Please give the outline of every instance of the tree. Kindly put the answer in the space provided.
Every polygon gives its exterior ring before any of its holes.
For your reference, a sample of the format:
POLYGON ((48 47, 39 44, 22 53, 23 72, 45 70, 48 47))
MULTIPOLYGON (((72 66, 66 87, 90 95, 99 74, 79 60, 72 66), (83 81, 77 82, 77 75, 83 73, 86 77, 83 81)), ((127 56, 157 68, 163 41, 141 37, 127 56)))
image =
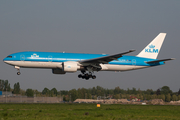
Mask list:
POLYGON ((166 102, 170 102, 171 98, 171 95, 168 93, 166 96, 166 102))
POLYGON ((130 95, 128 94, 126 94, 126 99, 130 99, 130 95))
POLYGON ((91 99, 92 97, 90 93, 88 91, 87 95, 87 99, 91 99))
POLYGON ((78 98, 83 99, 83 95, 81 89, 79 87, 77 91, 78 93, 78 98))
POLYGON ((140 99, 143 100, 143 95, 140 95, 140 99))
POLYGON ((178 95, 178 100, 180 100, 180 95, 178 95))
POLYGON ((175 95, 172 96, 172 101, 177 101, 177 96, 175 95))
POLYGON ((156 94, 152 95, 151 94, 151 99, 155 99, 156 98, 156 94))
POLYGON ((0 91, 3 91, 4 87, 4 80, 1 80, 0 78, 0 91))
POLYGON ((136 95, 137 93, 136 88, 133 87, 132 90, 132 94, 136 95))
POLYGON ((10 85, 11 84, 7 81, 9 80, 1 80, 0 78, 0 91, 10 91, 11 90, 10 85))
POLYGON ((5 80, 4 83, 4 91, 10 91, 10 83, 8 83, 8 80, 5 80))
POLYGON ((54 89, 51 89, 52 94, 56 95, 57 97, 57 93, 58 93, 56 88, 52 88, 54 89))
POLYGON ((96 95, 96 88, 94 86, 92 89, 92 95, 96 95))
POLYGON ((31 89, 27 89, 26 91, 26 95, 29 97, 33 97, 34 95, 34 91, 31 89))
POLYGON ((158 89, 157 88, 156 95, 160 95, 161 93, 160 89, 158 89))
POLYGON ((19 82, 18 82, 14 84, 14 87, 13 94, 20 94, 20 86, 19 82))
POLYGON ((178 95, 180 95, 180 90, 179 88, 178 95))
POLYGON ((112 97, 115 99, 120 99, 120 94, 116 94, 112 97))
POLYGON ((155 94, 153 93, 155 92, 151 89, 147 89, 146 92, 146 94, 151 95, 155 94))
POLYGON ((159 94, 158 99, 163 99, 161 100, 165 101, 165 95, 163 94, 161 95, 160 96, 159 94))
POLYGON ((36 98, 37 97, 40 96, 40 92, 38 90, 34 90, 34 94, 36 98))
POLYGON ((116 87, 115 86, 114 93, 115 94, 119 94, 121 91, 122 90, 118 87, 120 86, 116 87))
POLYGON ((69 96, 67 95, 63 95, 63 101, 69 101, 69 96))
POLYGON ((71 98, 71 101, 75 101, 78 97, 78 93, 77 93, 76 89, 73 89, 69 91, 69 94, 71 98))
POLYGON ((172 92, 168 86, 163 86, 161 89, 161 93, 167 95, 167 94, 171 94, 172 92))
POLYGON ((61 90, 61 95, 68 95, 68 91, 66 90, 61 90))
POLYGON ((48 95, 50 91, 48 88, 44 88, 42 92, 43 95, 48 95))

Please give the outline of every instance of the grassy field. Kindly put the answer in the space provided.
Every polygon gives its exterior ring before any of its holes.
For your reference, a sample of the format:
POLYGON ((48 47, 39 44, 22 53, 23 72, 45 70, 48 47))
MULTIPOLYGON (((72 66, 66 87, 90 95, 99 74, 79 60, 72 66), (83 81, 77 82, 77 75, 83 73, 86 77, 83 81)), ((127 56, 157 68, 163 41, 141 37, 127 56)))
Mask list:
POLYGON ((101 104, 101 107, 99 108, 96 107, 96 104, 0 104, 0 120, 7 120, 5 119, 12 120, 62 120, 85 120, 83 119, 92 120, 148 120, 163 120, 161 119, 168 120, 180 120, 180 106, 176 106, 164 105, 165 106, 157 105, 131 105, 109 104, 101 104))

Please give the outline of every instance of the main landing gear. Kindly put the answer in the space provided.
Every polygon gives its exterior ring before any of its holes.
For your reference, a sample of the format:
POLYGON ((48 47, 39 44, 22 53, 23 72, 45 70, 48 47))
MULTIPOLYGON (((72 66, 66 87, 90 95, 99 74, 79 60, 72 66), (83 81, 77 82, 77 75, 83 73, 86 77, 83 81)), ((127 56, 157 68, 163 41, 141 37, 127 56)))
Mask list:
POLYGON ((91 71, 89 74, 81 71, 82 73, 83 74, 79 74, 78 77, 84 79, 89 80, 89 78, 96 79, 96 76, 94 75, 92 75, 91 71))
POLYGON ((15 66, 15 70, 16 68, 18 72, 17 71, 17 75, 18 75, 22 74, 20 72, 20 67, 19 66, 15 66))

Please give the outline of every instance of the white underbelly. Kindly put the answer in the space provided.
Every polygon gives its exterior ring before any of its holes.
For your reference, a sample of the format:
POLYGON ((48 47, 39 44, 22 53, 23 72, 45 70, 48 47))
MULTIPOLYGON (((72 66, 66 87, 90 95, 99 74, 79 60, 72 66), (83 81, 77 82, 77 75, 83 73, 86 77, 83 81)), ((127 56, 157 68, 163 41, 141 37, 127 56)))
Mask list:
POLYGON ((109 64, 100 65, 102 66, 102 71, 125 71, 139 69, 146 68, 149 66, 142 66, 128 65, 113 65, 109 64))
POLYGON ((12 65, 21 67, 34 68, 56 68, 59 67, 57 68, 62 68, 62 62, 40 62, 26 61, 6 61, 6 63, 12 65))

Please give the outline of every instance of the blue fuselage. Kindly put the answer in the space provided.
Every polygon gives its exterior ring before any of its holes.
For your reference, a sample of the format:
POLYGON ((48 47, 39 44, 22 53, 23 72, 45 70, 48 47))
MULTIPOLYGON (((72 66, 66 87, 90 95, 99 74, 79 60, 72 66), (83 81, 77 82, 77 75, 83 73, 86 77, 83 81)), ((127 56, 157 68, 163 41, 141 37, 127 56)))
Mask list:
MULTIPOLYGON (((4 58, 3 62, 4 61, 24 61, 41 62, 63 62, 72 61, 76 61, 76 62, 88 59, 99 58, 99 57, 108 56, 108 54, 94 54, 76 53, 70 53, 48 52, 39 52, 31 51, 29 52, 20 52, 8 55, 8 57, 4 58)), ((163 62, 156 63, 150 64, 146 63, 146 62, 154 60, 157 60, 155 59, 144 58, 133 56, 122 56, 122 57, 116 60, 114 60, 108 63, 108 64, 115 65, 127 65, 144 66, 151 66, 162 65, 165 63, 163 62)))

